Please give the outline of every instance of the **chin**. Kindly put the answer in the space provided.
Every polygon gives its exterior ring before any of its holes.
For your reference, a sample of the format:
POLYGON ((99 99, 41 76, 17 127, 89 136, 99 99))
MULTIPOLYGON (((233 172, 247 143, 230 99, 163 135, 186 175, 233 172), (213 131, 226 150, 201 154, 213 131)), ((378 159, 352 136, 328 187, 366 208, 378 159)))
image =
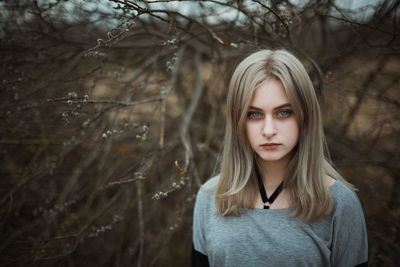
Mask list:
POLYGON ((264 161, 278 161, 283 159, 287 155, 265 155, 264 153, 260 153, 259 155, 258 153, 259 158, 264 161))
POLYGON ((278 162, 283 158, 261 158, 262 161, 269 162, 278 162))

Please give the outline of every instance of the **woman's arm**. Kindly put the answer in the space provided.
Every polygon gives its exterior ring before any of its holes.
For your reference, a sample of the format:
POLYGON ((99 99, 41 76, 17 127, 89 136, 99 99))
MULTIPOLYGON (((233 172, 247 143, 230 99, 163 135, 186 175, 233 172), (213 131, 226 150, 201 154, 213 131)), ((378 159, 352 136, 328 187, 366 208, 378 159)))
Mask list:
POLYGON ((331 266, 340 267, 368 266, 368 240, 365 220, 361 204, 356 194, 349 190, 346 194, 342 194, 340 200, 337 201, 335 208, 333 222, 332 252, 331 257, 331 266))

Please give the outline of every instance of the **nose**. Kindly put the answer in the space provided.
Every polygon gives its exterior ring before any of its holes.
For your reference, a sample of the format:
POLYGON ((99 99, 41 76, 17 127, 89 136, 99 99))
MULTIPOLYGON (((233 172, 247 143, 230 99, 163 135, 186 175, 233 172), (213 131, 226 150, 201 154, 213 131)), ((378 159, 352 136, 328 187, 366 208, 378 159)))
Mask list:
POLYGON ((272 117, 270 116, 266 116, 264 120, 264 123, 262 129, 262 135, 267 138, 271 138, 277 134, 277 131, 275 123, 272 117))

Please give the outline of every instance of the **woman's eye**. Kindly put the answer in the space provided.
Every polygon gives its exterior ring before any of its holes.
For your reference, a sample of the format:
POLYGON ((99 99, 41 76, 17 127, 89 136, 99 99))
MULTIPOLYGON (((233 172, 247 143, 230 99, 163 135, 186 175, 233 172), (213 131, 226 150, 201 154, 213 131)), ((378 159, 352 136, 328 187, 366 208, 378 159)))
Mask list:
POLYGON ((249 118, 253 119, 257 119, 262 118, 262 114, 260 112, 256 111, 249 111, 247 115, 248 115, 249 118))
POLYGON ((280 117, 287 118, 285 117, 289 117, 294 113, 290 110, 282 110, 278 112, 278 116, 280 117))

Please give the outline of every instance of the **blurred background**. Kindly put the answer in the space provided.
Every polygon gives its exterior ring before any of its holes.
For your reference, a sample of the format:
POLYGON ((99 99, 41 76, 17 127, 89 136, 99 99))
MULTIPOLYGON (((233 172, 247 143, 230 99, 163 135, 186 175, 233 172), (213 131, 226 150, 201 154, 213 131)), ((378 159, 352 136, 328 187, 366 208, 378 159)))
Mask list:
POLYGON ((400 14, 399 2, 386 0, 363 1, 329 0, 313 1, 211 0, 197 1, 137 0, 42 0, 2 0, 0 4, 0 128, 0 266, 190 266, 192 212, 195 196, 200 185, 217 172, 225 126, 225 105, 228 81, 234 68, 246 55, 258 49, 284 47, 294 52, 306 66, 316 88, 324 114, 325 127, 332 160, 343 175, 359 189, 358 194, 364 207, 369 236, 369 266, 396 266, 400 259, 400 167, 399 163, 400 101, 400 44, 399 40, 400 14))

